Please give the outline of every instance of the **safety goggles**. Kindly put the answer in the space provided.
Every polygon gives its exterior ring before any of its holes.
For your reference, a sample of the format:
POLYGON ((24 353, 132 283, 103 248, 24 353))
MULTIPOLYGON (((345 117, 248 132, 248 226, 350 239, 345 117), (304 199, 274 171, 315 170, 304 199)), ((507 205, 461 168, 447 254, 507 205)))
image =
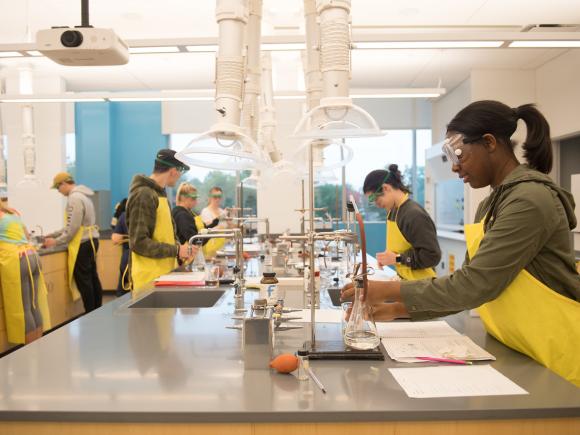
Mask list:
POLYGON ((198 199, 198 195, 196 194, 184 194, 183 196, 196 200, 198 199))
POLYGON ((223 195, 221 194, 210 194, 209 197, 212 198, 217 198, 219 199, 223 197, 223 195))
POLYGON ((383 185, 386 181, 390 174, 388 170, 387 173, 383 180, 379 185, 375 191, 368 196, 368 200, 370 203, 374 203, 379 196, 383 195, 383 185))
POLYGON ((478 137, 474 139, 465 138, 464 134, 458 133, 445 139, 442 146, 442 150, 449 161, 454 165, 459 165, 467 154, 467 149, 463 147, 463 145, 476 142, 482 139, 482 136, 478 137))

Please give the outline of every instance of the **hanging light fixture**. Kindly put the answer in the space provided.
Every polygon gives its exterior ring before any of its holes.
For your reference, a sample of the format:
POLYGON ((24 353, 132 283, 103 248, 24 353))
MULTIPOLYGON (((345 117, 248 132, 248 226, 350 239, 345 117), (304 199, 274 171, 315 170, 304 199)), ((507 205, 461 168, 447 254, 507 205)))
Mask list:
POLYGON ((215 107, 217 122, 206 132, 196 137, 181 151, 176 154, 176 158, 189 165, 198 166, 214 169, 237 170, 243 170, 261 167, 267 163, 262 152, 253 139, 244 132, 240 125, 241 112, 245 72, 245 60, 243 56, 245 27, 248 20, 248 9, 244 0, 218 0, 216 8, 216 18, 219 28, 219 41, 218 54, 216 60, 216 88, 215 107))
POLYGON ((306 97, 311 101, 320 98, 318 105, 309 104, 309 110, 301 119, 295 129, 293 136, 297 138, 314 139, 327 139, 353 137, 380 136, 381 132, 376 122, 370 114, 353 103, 349 95, 349 82, 351 70, 351 47, 349 19, 351 0, 317 0, 315 9, 314 1, 306 0, 305 7, 308 67, 306 75, 308 92, 306 97), (318 14, 320 25, 316 22, 316 14, 318 14), (318 63, 320 72, 315 71, 318 63), (316 37, 317 32, 320 36, 316 37))

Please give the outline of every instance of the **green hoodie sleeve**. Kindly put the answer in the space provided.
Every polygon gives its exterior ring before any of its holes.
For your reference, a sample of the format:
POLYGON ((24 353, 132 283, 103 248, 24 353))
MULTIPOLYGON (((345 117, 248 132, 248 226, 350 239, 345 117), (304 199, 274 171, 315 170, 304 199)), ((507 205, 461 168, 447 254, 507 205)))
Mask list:
MULTIPOLYGON (((511 193, 505 196, 497 206, 494 220, 490 223, 477 253, 471 261, 465 263, 462 268, 449 276, 427 280, 403 282, 401 286, 401 296, 413 320, 419 320, 447 315, 456 312, 477 307, 496 298, 513 280, 520 271, 528 266, 537 255, 553 232, 555 227, 552 195, 547 187, 538 183, 526 183, 512 189, 511 193)), ((483 218, 481 207, 477 219, 483 218)))
POLYGON ((177 245, 158 242, 152 239, 155 228, 157 208, 159 203, 159 198, 157 194, 154 190, 147 188, 140 188, 132 192, 129 198, 126 215, 129 232, 129 240, 132 251, 142 256, 152 258, 161 258, 176 257, 178 248, 177 245))

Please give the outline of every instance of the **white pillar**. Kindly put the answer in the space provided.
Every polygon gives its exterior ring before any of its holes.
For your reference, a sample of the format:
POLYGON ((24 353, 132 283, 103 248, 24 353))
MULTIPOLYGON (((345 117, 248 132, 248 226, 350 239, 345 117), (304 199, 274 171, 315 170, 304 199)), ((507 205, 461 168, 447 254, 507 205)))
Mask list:
MULTIPOLYGON (((1 105, 4 133, 7 137, 8 159, 7 171, 8 179, 7 185, 9 205, 21 212, 24 221, 29 229, 34 229, 35 225, 40 225, 46 233, 63 227, 64 199, 57 191, 50 189, 53 176, 65 168, 65 103, 32 103, 34 115, 32 119, 35 137, 36 155, 36 174, 37 186, 33 187, 22 184, 25 174, 25 166, 23 148, 23 135, 24 129, 22 111, 23 104, 13 103, 6 103, 1 105)), ((39 75, 33 71, 33 86, 34 94, 58 94, 65 91, 65 84, 62 78, 55 76, 39 75)), ((12 95, 21 93, 19 72, 17 68, 7 68, 2 71, 5 82, 5 92, 12 95)))

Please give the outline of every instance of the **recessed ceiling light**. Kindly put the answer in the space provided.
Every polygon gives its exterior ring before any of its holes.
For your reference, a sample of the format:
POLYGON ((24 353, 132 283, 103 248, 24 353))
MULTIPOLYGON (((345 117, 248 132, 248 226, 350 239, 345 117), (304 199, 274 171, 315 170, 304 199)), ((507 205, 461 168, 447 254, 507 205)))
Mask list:
POLYGON ((3 51, 5 52, 0 51, 0 57, 6 58, 11 57, 22 57, 23 55, 22 53, 15 51, 3 51))
POLYGON ((157 47, 130 47, 128 51, 132 54, 142 54, 163 53, 175 53, 179 52, 179 48, 175 46, 161 46, 157 47))
POLYGON ((514 41, 509 44, 509 48, 576 48, 580 47, 580 40, 522 40, 520 41, 514 41))
POLYGON ((380 42, 358 42, 354 44, 355 48, 360 49, 443 49, 480 48, 496 48, 503 45, 504 41, 386 41, 380 42))
POLYGON ((193 46, 187 46, 185 47, 188 52, 216 52, 219 46, 215 45, 195 45, 193 46))
POLYGON ((0 98, 0 102, 5 103, 48 103, 71 102, 103 102, 106 100, 103 98, 93 98, 73 97, 67 98, 66 96, 62 98, 14 98, 6 99, 0 98))

